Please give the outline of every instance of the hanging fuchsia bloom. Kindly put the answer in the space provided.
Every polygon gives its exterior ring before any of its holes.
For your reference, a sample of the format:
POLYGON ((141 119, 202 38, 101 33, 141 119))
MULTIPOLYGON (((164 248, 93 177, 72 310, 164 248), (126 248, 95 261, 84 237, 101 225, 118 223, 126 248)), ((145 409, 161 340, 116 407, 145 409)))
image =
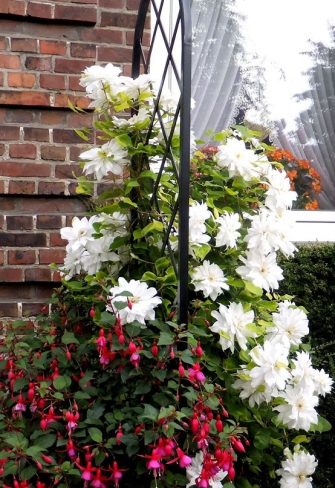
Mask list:
POLYGON ((117 463, 115 460, 111 468, 111 479, 113 482, 115 486, 115 488, 118 488, 119 486, 119 482, 123 475, 121 472, 125 470, 119 468, 117 463))
POLYGON ((25 412, 26 410, 26 405, 24 404, 24 400, 22 394, 19 394, 17 402, 14 406, 13 409, 13 415, 19 416, 20 417, 22 416, 22 412, 25 412))
POLYGON ((178 448, 176 449, 177 453, 179 462, 179 466, 182 468, 184 468, 191 464, 192 462, 192 458, 184 453, 180 448, 178 448))
POLYGON ((107 342, 106 337, 105 339, 105 334, 104 329, 101 328, 99 332, 99 336, 96 340, 97 347, 99 352, 106 346, 107 342))
POLYGON ((191 368, 188 368, 188 375, 190 380, 196 382, 200 383, 204 383, 206 379, 205 375, 202 373, 200 364, 195 362, 191 368))
POLYGON ((107 488, 107 484, 103 482, 107 479, 106 478, 102 476, 100 468, 97 468, 96 473, 94 476, 94 477, 90 484, 94 488, 107 488))
POLYGON ((75 430, 78 426, 78 421, 80 417, 80 415, 78 411, 77 410, 74 412, 68 411, 65 413, 65 417, 67 421, 67 429, 70 431, 75 430))
POLYGON ((133 352, 135 353, 131 354, 130 359, 131 364, 136 368, 138 368, 140 363, 140 356, 137 352, 133 352))
POLYGON ((70 459, 76 458, 77 454, 77 452, 74 445, 73 441, 70 439, 69 439, 66 445, 67 451, 67 453, 70 459))
POLYGON ((81 467, 79 466, 82 471, 82 473, 81 478, 86 481, 90 481, 93 480, 93 473, 95 472, 96 468, 93 467, 91 462, 88 462, 86 466, 85 467, 81 467))

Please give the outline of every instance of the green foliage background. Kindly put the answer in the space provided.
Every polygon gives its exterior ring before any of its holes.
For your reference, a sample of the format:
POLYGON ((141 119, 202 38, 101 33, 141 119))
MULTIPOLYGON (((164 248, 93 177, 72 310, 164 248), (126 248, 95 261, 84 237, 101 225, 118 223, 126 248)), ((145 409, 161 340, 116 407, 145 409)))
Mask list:
MULTIPOLYGON (((313 364, 318 368, 323 368, 335 379, 335 244, 316 243, 299 245, 299 251, 294 258, 287 259, 282 258, 280 264, 284 271, 284 278, 279 292, 296 296, 294 302, 307 308, 310 325, 310 333, 313 349, 313 364)), ((332 430, 313 440, 312 445, 313 450, 319 461, 318 469, 313 477, 313 487, 318 488, 333 488, 335 476, 334 452, 335 436, 335 391, 331 395, 327 395, 318 409, 320 414, 328 419, 333 426, 332 430)))

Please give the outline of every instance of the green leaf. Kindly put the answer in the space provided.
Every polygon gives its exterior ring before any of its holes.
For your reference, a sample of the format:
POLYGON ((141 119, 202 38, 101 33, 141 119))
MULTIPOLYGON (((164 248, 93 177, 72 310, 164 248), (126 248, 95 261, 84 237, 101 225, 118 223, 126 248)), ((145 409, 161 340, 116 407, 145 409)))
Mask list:
POLYGON ((161 332, 159 338, 158 345, 170 345, 174 343, 175 339, 174 340, 174 335, 168 332, 161 332))
POLYGON ((201 246, 193 246, 192 248, 195 255, 200 261, 204 260, 207 255, 211 250, 211 246, 207 244, 205 244, 201 246))
POLYGON ((298 444, 306 443, 310 442, 310 439, 305 435, 299 435, 295 437, 292 440, 293 443, 298 444))
POLYGON ((329 431, 332 427, 331 423, 326 419, 323 417, 319 415, 318 418, 318 423, 316 424, 311 425, 309 431, 312 432, 318 432, 320 433, 329 431))
POLYGON ((245 281, 245 290, 252 295, 256 297, 261 297, 263 294, 263 289, 256 286, 252 283, 248 281, 245 281))
POLYGON ((53 386, 54 386, 56 390, 62 390, 67 388, 70 386, 71 386, 72 381, 70 377, 65 375, 63 376, 59 376, 53 380, 53 386))
POLYGON ((143 228, 141 229, 137 229, 133 232, 133 236, 135 240, 137 240, 145 236, 150 233, 155 232, 163 232, 164 228, 163 223, 155 220, 154 221, 148 224, 143 228))
POLYGON ((56 435, 54 434, 48 434, 42 433, 44 434, 34 440, 39 447, 47 449, 48 448, 49 448, 54 445, 54 444, 56 441, 56 435))
POLYGON ((95 427, 92 427, 88 429, 89 434, 92 440, 98 443, 102 443, 103 437, 101 430, 95 427))
POLYGON ((144 404, 144 411, 142 415, 141 414, 141 418, 146 419, 144 418, 154 421, 156 421, 158 417, 159 412, 156 408, 149 404, 144 404))
POLYGON ((73 332, 65 331, 61 339, 62 343, 66 345, 73 344, 79 344, 79 342, 74 335, 74 333, 73 332))

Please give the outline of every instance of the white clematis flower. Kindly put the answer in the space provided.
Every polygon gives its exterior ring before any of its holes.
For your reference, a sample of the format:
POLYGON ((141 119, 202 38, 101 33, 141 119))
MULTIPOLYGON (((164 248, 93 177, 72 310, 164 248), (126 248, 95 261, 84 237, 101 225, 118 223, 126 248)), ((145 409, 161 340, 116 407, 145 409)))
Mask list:
POLYGON ((318 463, 317 462, 315 456, 303 451, 299 451, 292 454, 289 450, 285 450, 287 458, 281 463, 281 468, 276 471, 277 475, 281 476, 279 483, 281 488, 312 488, 312 480, 311 475, 314 473, 318 463))
POLYGON ((263 206, 256 215, 249 217, 251 221, 251 226, 248 230, 245 240, 247 243, 249 249, 257 250, 265 255, 273 251, 282 251, 285 256, 291 256, 296 249, 292 242, 288 239, 291 225, 291 219, 286 219, 287 212, 280 217, 275 213, 264 207, 263 206))
POLYGON ((285 403, 274 407, 274 410, 279 411, 278 419, 289 428, 308 431, 312 424, 317 424, 318 420, 318 416, 315 408, 318 404, 318 398, 313 393, 313 389, 304 389, 299 386, 291 386, 289 385, 283 393, 282 391, 280 395, 285 401, 285 403))
POLYGON ((100 222, 100 217, 96 216, 89 217, 91 218, 84 217, 80 219, 77 216, 72 219, 72 227, 63 227, 60 232, 61 238, 68 241, 67 250, 69 252, 75 252, 85 247, 89 240, 94 240, 93 235, 95 232, 93 225, 95 223, 100 222))
POLYGON ((265 341, 263 345, 264 346, 258 345, 250 351, 250 357, 256 365, 248 372, 251 378, 251 385, 256 389, 259 387, 264 386, 272 390, 275 395, 278 390, 284 390, 287 381, 290 377, 290 374, 288 366, 288 356, 289 350, 287 346, 269 341, 265 341))
POLYGON ((271 340, 275 340, 279 342, 288 341, 290 345, 295 346, 299 345, 301 343, 301 339, 309 333, 308 320, 306 314, 301 310, 295 306, 294 302, 285 301, 279 304, 279 311, 272 314, 273 326, 268 328, 267 331, 266 339, 271 340))
POLYGON ((209 297, 213 300, 216 300, 217 296, 221 294, 225 290, 230 289, 226 282, 227 281, 221 268, 217 265, 205 260, 202 265, 197 267, 191 272, 191 276, 192 282, 195 287, 195 291, 202 291, 205 297, 209 297))
POLYGON ((149 288, 146 283, 141 282, 137 280, 131 280, 128 283, 124 278, 120 277, 118 280, 118 285, 110 289, 109 302, 106 308, 109 311, 117 314, 123 323, 130 323, 136 320, 144 325, 146 320, 153 320, 155 316, 154 308, 162 302, 161 298, 157 296, 157 290, 152 287, 149 288), (118 309, 117 303, 122 302, 127 305, 122 308, 118 309))
MULTIPOLYGON (((189 487, 197 486, 197 481, 201 475, 203 467, 204 455, 202 451, 199 451, 192 460, 192 464, 186 467, 186 475, 189 482, 186 486, 186 488, 191 488, 189 487)), ((222 484, 221 481, 227 476, 227 472, 220 469, 217 473, 208 480, 208 488, 222 488, 222 484)))
POLYGON ((266 168, 268 168, 269 164, 266 158, 264 160, 264 155, 258 155, 252 150, 246 148, 244 141, 232 137, 227 139, 226 144, 218 146, 218 151, 216 155, 216 161, 218 166, 222 168, 227 168, 230 177, 241 176, 247 181, 250 181, 253 177, 258 177, 260 173, 264 173, 264 164, 266 164, 266 168))
POLYGON ((323 369, 319 370, 314 369, 313 375, 314 383, 314 392, 318 395, 324 396, 329 393, 331 393, 333 382, 332 378, 326 373, 323 369))
POLYGON ((241 228, 241 224, 239 220, 239 215, 236 213, 225 213, 216 220, 219 228, 216 238, 216 247, 227 246, 228 248, 232 248, 236 247, 236 240, 240 237, 240 233, 237 230, 241 228))
POLYGON ((291 208, 293 202, 297 197, 297 193, 290 190, 290 181, 286 174, 286 172, 271 168, 266 174, 266 178, 269 184, 269 187, 266 193, 265 205, 270 209, 274 211, 278 211, 278 209, 286 209, 291 208))
POLYGON ((83 169, 85 175, 90 174, 94 174, 96 179, 99 181, 109 173, 119 176, 123 175, 124 167, 129 163, 128 152, 114 139, 99 147, 96 147, 88 150, 80 154, 79 158, 85 161, 83 169))
POLYGON ((267 255, 262 254, 256 250, 248 250, 245 258, 243 257, 240 258, 244 265, 240 266, 236 269, 237 273, 244 279, 251 282, 256 286, 265 289, 266 291, 270 291, 270 289, 277 289, 279 285, 279 281, 283 279, 282 269, 277 265, 275 252, 267 255))
POLYGON ((218 311, 212 311, 211 316, 218 320, 210 327, 210 331, 218 333, 220 337, 219 341, 223 351, 230 348, 231 352, 234 352, 235 346, 235 339, 242 350, 247 350, 247 342, 249 337, 257 337, 257 333, 251 330, 249 326, 251 325, 254 319, 254 312, 252 311, 244 312, 242 304, 232 302, 227 308, 225 305, 221 304, 218 311))

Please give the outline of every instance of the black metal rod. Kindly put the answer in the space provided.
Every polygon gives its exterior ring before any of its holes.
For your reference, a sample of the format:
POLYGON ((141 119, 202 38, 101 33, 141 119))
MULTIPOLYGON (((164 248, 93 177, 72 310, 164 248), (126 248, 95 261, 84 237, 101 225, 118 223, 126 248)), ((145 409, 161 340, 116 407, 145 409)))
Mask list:
MULTIPOLYGON (((178 290, 178 322, 188 324, 189 294, 188 288, 189 282, 189 210, 190 188, 190 135, 191 119, 190 115, 191 107, 191 66, 192 44, 191 7, 190 0, 179 0, 179 10, 174 28, 172 39, 168 41, 161 19, 164 1, 162 0, 158 9, 155 0, 141 0, 139 7, 134 39, 132 71, 133 79, 141 74, 141 62, 143 71, 148 72, 153 45, 159 31, 162 37, 167 53, 167 58, 164 68, 157 98, 154 108, 154 113, 148 133, 149 139, 156 116, 163 131, 165 141, 167 146, 156 186, 159 185, 160 177, 167 158, 171 159, 178 183, 178 199, 164 239, 164 248, 168 247, 173 266, 176 270, 176 265, 169 243, 169 233, 171 232, 178 205, 179 222, 178 227, 178 264, 177 268, 178 290), (178 106, 180 110, 180 157, 179 168, 175 165, 170 148, 172 138, 176 125, 176 117, 174 120, 168 138, 165 133, 159 110, 159 102, 169 66, 171 66, 180 89, 180 100, 178 106), (151 44, 145 52, 142 47, 143 32, 149 9, 150 3, 156 15, 156 22, 153 30, 151 44), (181 57, 180 76, 173 53, 176 48, 175 41, 179 29, 181 34, 181 57)), ((153 201, 155 201, 157 189, 155 186, 153 201)), ((158 212, 160 205, 156 205, 158 212)))
POLYGON ((190 152, 191 104, 191 73, 192 39, 191 12, 190 0, 179 0, 181 16, 182 37, 181 70, 181 106, 180 121, 181 149, 179 177, 179 263, 178 267, 179 273, 179 302, 178 319, 180 323, 188 323, 189 291, 189 217, 190 179, 190 152))

